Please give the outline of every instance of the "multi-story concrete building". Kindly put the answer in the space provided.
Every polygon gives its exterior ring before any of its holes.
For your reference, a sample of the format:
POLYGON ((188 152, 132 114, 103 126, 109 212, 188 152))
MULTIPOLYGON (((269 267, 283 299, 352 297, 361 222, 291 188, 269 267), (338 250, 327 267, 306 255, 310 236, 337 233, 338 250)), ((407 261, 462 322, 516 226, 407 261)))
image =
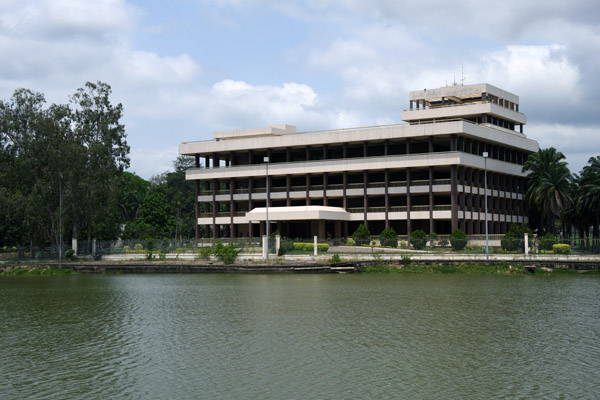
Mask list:
POLYGON ((266 200, 271 233, 277 228, 284 237, 348 237, 362 222, 368 226, 372 234, 379 234, 385 227, 393 227, 398 234, 405 235, 416 229, 447 235, 458 227, 469 235, 485 233, 484 167, 487 166, 489 233, 494 234, 506 233, 511 223, 528 221, 524 199, 524 176, 522 166, 529 154, 538 151, 538 144, 522 134, 526 118, 519 110, 519 96, 485 83, 410 91, 409 109, 402 111, 403 124, 331 130, 315 132, 299 132, 291 125, 279 125, 266 128, 214 133, 214 140, 181 143, 179 154, 195 156, 196 168, 188 170, 185 178, 195 182, 197 199, 197 235, 211 237, 257 237, 265 232, 266 200))

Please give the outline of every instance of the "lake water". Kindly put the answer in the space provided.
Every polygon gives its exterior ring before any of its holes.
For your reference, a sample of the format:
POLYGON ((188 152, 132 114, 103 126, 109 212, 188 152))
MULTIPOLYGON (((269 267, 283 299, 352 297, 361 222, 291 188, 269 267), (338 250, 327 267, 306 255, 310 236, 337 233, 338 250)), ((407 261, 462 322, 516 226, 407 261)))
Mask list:
POLYGON ((106 399, 110 398, 153 399, 223 399, 344 398, 465 399, 598 398, 600 394, 600 276, 360 275, 256 275, 176 274, 168 275, 85 275, 50 277, 0 277, 0 399, 106 399))

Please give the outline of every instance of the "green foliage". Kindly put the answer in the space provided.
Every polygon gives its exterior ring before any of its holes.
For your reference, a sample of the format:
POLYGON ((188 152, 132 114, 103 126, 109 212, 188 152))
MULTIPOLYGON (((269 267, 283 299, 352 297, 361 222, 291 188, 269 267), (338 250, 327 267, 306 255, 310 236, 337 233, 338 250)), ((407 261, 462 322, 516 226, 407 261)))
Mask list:
POLYGON ((540 149, 537 153, 530 154, 523 167, 523 172, 528 172, 527 181, 527 188, 525 197, 531 206, 536 209, 543 219, 542 224, 545 231, 553 232, 556 228, 555 221, 561 214, 572 202, 571 193, 571 187, 572 177, 565 160, 565 156, 554 148, 540 149))
MULTIPOLYGON (((293 245, 293 251, 304 252, 314 252, 314 243, 294 242, 293 245)), ((317 252, 319 253, 323 253, 327 252, 329 248, 328 244, 321 243, 317 243, 317 252)))
POLYGON ((213 251, 212 247, 200 247, 198 251, 198 258, 205 260, 208 260, 213 252, 213 251))
POLYGON ((539 244, 539 248, 542 250, 551 250, 553 249, 553 245, 558 243, 556 236, 550 233, 546 233, 540 241, 539 244))
POLYGON ((66 249, 65 255, 66 259, 71 260, 73 260, 75 257, 75 253, 73 249, 68 249, 67 251, 66 249))
POLYGON ((231 244, 224 246, 221 241, 217 241, 213 251, 216 257, 222 261, 226 265, 234 263, 240 251, 235 248, 236 247, 231 244))
POLYGON ((279 255, 284 255, 293 251, 294 251, 294 243, 290 241, 281 241, 280 244, 279 255))
POLYGON ((455 251, 459 251, 464 249, 466 246, 468 241, 467 236, 462 230, 458 229, 456 229, 450 236, 450 242, 452 247, 455 251))
POLYGON ((385 229, 381 232, 379 236, 380 240, 380 244, 383 246, 396 247, 398 246, 398 236, 393 228, 390 227, 385 229))
POLYGON ((501 246, 503 250, 508 251, 519 251, 524 252, 524 234, 527 233, 531 236, 533 232, 528 226, 527 224, 512 224, 509 232, 505 234, 501 241, 501 246))
POLYGON ((369 244, 371 235, 366 225, 362 224, 360 224, 356 231, 352 234, 352 238, 355 244, 355 245, 360 246, 365 244, 369 244))
POLYGON ((410 233, 410 242, 412 245, 416 250, 420 250, 424 248, 426 244, 427 240, 427 234, 422 230, 416 230, 410 233))
POLYGON ((554 244, 552 248, 555 254, 571 254, 571 246, 568 244, 554 244))
POLYGON ((446 248, 450 243, 448 239, 443 239, 439 241, 439 246, 442 248, 446 248))
POLYGON ((341 261, 341 259, 338 253, 334 253, 330 260, 330 263, 340 263, 341 261))
POLYGON ((146 257, 148 260, 152 260, 153 259, 154 241, 152 238, 148 238, 147 243, 146 241, 147 248, 146 257))
POLYGON ((409 266, 411 263, 412 262, 411 257, 410 255, 406 255, 402 257, 402 264, 405 266, 409 266))

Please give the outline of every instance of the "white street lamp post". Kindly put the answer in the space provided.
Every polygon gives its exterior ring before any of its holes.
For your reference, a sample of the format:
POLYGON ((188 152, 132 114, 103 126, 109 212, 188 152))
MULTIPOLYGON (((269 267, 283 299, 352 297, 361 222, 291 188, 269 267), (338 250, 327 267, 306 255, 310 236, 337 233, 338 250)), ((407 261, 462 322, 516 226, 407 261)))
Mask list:
POLYGON ((486 262, 489 262, 489 256, 488 233, 488 211, 487 188, 487 164, 488 152, 483 152, 484 164, 484 179, 485 201, 485 225, 486 247, 486 262))
POLYGON ((264 161, 266 164, 266 261, 268 261, 269 257, 269 222, 268 216, 269 194, 269 190, 268 173, 269 157, 264 157, 264 161))

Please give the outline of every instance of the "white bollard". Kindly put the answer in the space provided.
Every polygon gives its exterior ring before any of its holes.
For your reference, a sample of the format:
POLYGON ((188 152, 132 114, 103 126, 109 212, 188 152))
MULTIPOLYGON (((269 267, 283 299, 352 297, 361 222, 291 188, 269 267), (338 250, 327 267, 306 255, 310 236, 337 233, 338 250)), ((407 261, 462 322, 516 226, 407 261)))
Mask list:
POLYGON ((528 233, 525 233, 524 236, 524 243, 525 251, 525 255, 528 255, 529 251, 528 244, 528 233))
POLYGON ((267 257, 267 237, 268 236, 264 235, 262 237, 262 251, 263 257, 266 261, 267 257))
POLYGON ((73 251, 75 256, 77 255, 78 251, 78 239, 76 238, 72 238, 72 249, 73 251))
POLYGON ((275 239, 276 239, 275 247, 275 251, 277 255, 279 255, 279 251, 280 247, 281 237, 280 235, 276 235, 275 239))
POLYGON ((317 241, 317 236, 314 236, 314 256, 317 256, 318 252, 317 241))

